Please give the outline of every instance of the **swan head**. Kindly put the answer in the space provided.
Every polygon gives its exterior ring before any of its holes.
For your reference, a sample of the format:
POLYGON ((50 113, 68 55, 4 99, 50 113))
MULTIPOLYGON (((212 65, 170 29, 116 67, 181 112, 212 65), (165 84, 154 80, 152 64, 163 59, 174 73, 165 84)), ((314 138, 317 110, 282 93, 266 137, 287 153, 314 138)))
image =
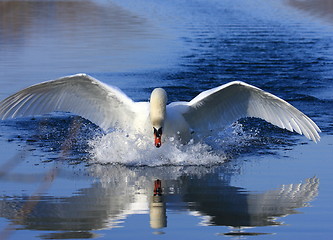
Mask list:
POLYGON ((150 119, 153 129, 155 141, 155 145, 158 149, 162 144, 162 136, 164 124, 166 116, 167 95, 165 90, 161 88, 155 88, 151 94, 150 101, 150 119))

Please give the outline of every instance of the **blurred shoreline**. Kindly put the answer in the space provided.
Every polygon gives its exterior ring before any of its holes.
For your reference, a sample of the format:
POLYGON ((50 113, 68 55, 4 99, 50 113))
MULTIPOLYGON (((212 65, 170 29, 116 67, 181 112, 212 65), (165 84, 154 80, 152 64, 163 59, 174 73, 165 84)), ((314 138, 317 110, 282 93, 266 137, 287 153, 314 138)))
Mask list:
POLYGON ((287 0, 287 3, 292 6, 304 12, 306 12, 313 16, 318 17, 325 19, 328 23, 333 24, 333 1, 331 0, 287 0))

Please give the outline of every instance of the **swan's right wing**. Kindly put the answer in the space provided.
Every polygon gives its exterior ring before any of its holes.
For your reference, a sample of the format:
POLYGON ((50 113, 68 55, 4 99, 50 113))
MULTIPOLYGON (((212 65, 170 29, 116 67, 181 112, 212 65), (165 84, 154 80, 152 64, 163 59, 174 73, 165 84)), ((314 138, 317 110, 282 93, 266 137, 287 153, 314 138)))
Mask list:
POLYGON ((309 117, 285 101, 272 94, 240 81, 235 81, 203 92, 196 97, 187 104, 188 107, 183 114, 187 121, 193 129, 203 130, 207 129, 210 130, 219 127, 225 127, 243 117, 255 117, 263 119, 281 128, 291 131, 295 131, 300 134, 304 134, 308 138, 316 142, 321 139, 319 135, 320 129, 309 117))
POLYGON ((8 97, 0 102, 0 118, 3 119, 21 117, 35 115, 39 115, 56 111, 69 112, 79 115, 91 121, 106 130, 111 127, 116 127, 127 128, 131 126, 130 121, 135 117, 134 108, 134 102, 121 91, 117 88, 109 86, 85 74, 78 74, 65 77, 59 79, 45 82, 28 87, 8 97))

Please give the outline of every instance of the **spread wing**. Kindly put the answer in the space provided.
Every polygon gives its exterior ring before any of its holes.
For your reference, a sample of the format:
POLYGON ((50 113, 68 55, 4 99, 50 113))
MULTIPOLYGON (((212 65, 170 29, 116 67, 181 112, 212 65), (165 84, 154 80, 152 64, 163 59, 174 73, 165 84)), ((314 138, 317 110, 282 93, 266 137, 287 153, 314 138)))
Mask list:
POLYGON ((121 91, 117 88, 109 86, 85 74, 78 74, 54 80, 48 81, 28 87, 8 97, 0 102, 0 118, 3 119, 21 117, 35 115, 39 115, 56 111, 69 112, 79 115, 91 121, 104 129, 112 127, 125 127, 134 116, 133 106, 134 102, 121 91))
POLYGON ((192 128, 202 130, 207 129, 212 129, 218 127, 225 127, 243 117, 255 117, 263 119, 281 128, 291 131, 295 131, 300 134, 304 134, 308 138, 316 142, 320 140, 319 134, 320 130, 318 126, 307 116, 303 113, 285 101, 267 92, 243 82, 235 81, 207 91, 203 92, 188 103, 187 111, 183 115, 192 128))

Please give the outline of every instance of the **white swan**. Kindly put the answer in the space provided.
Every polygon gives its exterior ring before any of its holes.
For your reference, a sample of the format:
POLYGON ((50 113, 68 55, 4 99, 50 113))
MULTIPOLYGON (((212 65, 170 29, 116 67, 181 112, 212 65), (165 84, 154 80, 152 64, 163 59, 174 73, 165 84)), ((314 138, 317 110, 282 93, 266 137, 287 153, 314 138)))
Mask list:
POLYGON ((152 92, 150 102, 134 102, 116 87, 109 86, 85 74, 78 74, 37 84, 24 89, 8 97, 0 102, 0 117, 3 119, 43 114, 57 111, 72 112, 90 120, 104 129, 117 128, 127 131, 148 135, 155 133, 155 146, 160 147, 162 143, 162 131, 164 136, 177 137, 184 142, 188 141, 193 138, 192 134, 197 132, 201 133, 210 131, 217 128, 223 128, 243 117, 255 117, 263 119, 281 128, 302 134, 316 142, 320 140, 319 127, 307 116, 285 101, 265 91, 240 81, 231 82, 203 92, 189 102, 174 102, 167 105, 167 95, 163 89, 157 88, 152 92))

